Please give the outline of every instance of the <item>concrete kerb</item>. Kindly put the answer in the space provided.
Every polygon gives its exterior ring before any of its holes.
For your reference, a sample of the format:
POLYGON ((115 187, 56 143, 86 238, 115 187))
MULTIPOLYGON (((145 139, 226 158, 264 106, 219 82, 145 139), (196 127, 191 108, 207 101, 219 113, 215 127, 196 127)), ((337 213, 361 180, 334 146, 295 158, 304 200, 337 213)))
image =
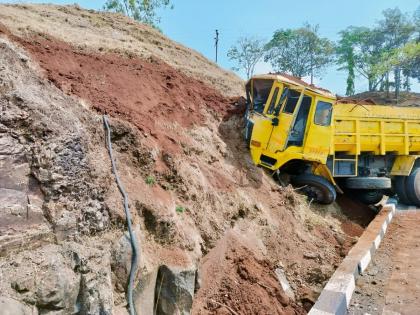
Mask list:
POLYGON ((355 286, 355 278, 359 275, 366 269, 370 262, 373 255, 378 248, 385 235, 386 231, 396 212, 395 205, 389 204, 384 206, 380 212, 369 225, 359 239, 356 245, 353 247, 327 283, 317 301, 310 311, 308 315, 327 315, 331 314, 338 315, 346 314, 355 286))

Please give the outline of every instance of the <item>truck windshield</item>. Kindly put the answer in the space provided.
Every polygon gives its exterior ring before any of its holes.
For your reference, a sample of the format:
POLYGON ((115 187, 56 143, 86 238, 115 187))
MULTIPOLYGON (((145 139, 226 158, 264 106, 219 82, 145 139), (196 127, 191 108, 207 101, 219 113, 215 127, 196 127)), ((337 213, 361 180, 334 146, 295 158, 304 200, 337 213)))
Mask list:
POLYGON ((248 83, 247 87, 247 94, 250 94, 250 110, 255 112, 262 113, 268 98, 273 84, 273 80, 261 79, 256 79, 252 81, 252 86, 253 88, 251 92, 251 83, 248 83))

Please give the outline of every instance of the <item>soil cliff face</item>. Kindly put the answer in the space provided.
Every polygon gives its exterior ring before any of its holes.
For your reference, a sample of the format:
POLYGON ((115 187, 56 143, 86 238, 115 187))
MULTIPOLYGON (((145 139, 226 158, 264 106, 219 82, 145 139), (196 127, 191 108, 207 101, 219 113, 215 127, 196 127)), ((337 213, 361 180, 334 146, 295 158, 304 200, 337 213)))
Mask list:
POLYGON ((120 176, 129 196, 136 237, 140 247, 139 268, 135 283, 135 301, 139 314, 303 314, 308 310, 328 277, 343 257, 362 228, 345 217, 337 207, 309 208, 305 198, 296 194, 291 187, 281 188, 261 169, 253 165, 242 137, 243 121, 243 103, 240 97, 242 83, 233 74, 228 74, 194 52, 173 42, 146 27, 118 15, 95 13, 71 6, 1 6, 0 49, 0 300, 13 314, 126 314, 126 287, 132 252, 125 231, 125 219, 121 197, 111 172, 109 156, 106 150, 102 114, 110 115, 113 146, 120 176), (128 30, 136 30, 146 37, 130 45, 128 30), (280 279, 288 281, 291 289, 282 286, 280 279), (159 49, 159 43, 165 43, 164 49, 159 49), (145 55, 132 50, 150 52, 145 55))

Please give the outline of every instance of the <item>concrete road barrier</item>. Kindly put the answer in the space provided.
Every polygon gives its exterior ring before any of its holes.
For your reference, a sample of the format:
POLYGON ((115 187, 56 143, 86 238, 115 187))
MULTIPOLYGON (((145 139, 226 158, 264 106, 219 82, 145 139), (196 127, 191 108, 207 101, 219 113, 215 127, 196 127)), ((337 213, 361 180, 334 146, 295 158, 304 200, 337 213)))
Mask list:
POLYGON ((350 251, 327 283, 317 301, 310 311, 308 315, 328 315, 332 314, 339 315, 346 314, 355 286, 355 278, 359 275, 366 269, 369 264, 374 253, 378 248, 385 235, 387 229, 395 214, 396 210, 395 205, 390 204, 384 206, 379 213, 366 229, 354 247, 350 251))

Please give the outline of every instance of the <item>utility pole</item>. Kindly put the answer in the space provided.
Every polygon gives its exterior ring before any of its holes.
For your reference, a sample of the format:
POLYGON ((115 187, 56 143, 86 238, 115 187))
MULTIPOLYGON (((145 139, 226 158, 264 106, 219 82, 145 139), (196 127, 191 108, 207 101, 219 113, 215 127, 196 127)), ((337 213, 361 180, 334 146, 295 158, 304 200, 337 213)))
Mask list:
POLYGON ((215 60, 217 64, 218 60, 218 49, 219 35, 219 31, 216 29, 215 31, 216 35, 214 39, 215 41, 215 49, 216 55, 214 56, 216 56, 215 60))

